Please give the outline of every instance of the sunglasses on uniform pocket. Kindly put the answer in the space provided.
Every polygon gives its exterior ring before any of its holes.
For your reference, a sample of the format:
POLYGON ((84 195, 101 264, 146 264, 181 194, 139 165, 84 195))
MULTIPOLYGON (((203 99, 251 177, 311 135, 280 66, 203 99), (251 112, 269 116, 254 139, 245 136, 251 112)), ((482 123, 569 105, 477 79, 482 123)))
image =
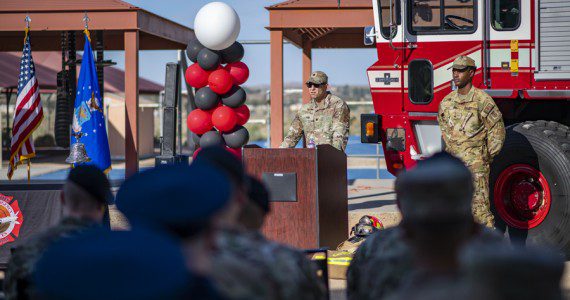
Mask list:
POLYGON ((312 83, 308 83, 306 84, 307 88, 316 87, 314 88, 319 88, 324 85, 322 84, 316 84, 312 83))

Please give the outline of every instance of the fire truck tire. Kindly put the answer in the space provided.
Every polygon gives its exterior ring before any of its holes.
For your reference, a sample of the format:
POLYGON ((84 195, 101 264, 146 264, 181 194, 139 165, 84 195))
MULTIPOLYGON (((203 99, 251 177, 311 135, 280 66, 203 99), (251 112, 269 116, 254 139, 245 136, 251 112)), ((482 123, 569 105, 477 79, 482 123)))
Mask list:
POLYGON ((497 229, 504 231, 512 242, 521 242, 525 244, 545 245, 558 249, 570 258, 570 131, 569 127, 556 122, 542 121, 528 121, 507 127, 505 143, 501 151, 492 164, 490 176, 490 200, 491 208, 494 214, 497 229), (527 217, 519 217, 521 212, 527 217))

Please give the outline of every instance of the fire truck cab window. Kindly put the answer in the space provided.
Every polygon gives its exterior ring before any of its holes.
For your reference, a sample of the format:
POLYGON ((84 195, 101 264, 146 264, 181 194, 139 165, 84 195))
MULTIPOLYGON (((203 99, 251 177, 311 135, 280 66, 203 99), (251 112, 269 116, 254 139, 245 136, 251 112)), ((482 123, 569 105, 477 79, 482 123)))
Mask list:
POLYGON ((389 39, 394 38, 397 32, 397 25, 401 25, 401 9, 400 0, 377 0, 378 8, 380 12, 381 30, 381 34, 385 39, 389 39), (391 30, 389 25, 390 23, 390 6, 392 6, 392 24, 393 26, 391 30))
POLYGON ((433 98, 433 66, 429 60, 421 59, 410 61, 408 68, 409 98, 412 103, 417 104, 427 104, 431 102, 433 98))
POLYGON ((408 0, 408 29, 413 34, 442 34, 473 33, 476 29, 476 4, 476 0, 408 0))
POLYGON ((519 27, 521 18, 520 17, 520 0, 491 0, 491 7, 492 11, 491 18, 492 18, 491 23, 494 29, 500 31, 510 31, 515 30, 519 27))

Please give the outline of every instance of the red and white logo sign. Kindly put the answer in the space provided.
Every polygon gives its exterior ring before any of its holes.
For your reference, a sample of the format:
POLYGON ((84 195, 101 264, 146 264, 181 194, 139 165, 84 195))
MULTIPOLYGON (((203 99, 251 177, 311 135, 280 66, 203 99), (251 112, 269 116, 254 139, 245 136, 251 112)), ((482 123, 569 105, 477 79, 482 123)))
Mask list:
POLYGON ((19 234, 20 228, 23 223, 23 215, 20 210, 18 203, 18 201, 13 199, 13 197, 4 195, 0 193, 0 246, 12 242, 16 240, 19 234))

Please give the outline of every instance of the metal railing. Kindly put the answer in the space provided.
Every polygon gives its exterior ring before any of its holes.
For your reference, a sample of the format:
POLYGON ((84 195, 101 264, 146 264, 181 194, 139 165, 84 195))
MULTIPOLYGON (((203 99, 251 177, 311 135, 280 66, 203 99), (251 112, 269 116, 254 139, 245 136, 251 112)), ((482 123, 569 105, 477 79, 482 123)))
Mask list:
POLYGON ((347 157, 360 158, 376 158, 376 179, 380 179, 380 160, 385 158, 383 157, 386 157, 382 154, 380 154, 380 150, 381 144, 376 144, 376 154, 355 154, 347 155, 347 157))

